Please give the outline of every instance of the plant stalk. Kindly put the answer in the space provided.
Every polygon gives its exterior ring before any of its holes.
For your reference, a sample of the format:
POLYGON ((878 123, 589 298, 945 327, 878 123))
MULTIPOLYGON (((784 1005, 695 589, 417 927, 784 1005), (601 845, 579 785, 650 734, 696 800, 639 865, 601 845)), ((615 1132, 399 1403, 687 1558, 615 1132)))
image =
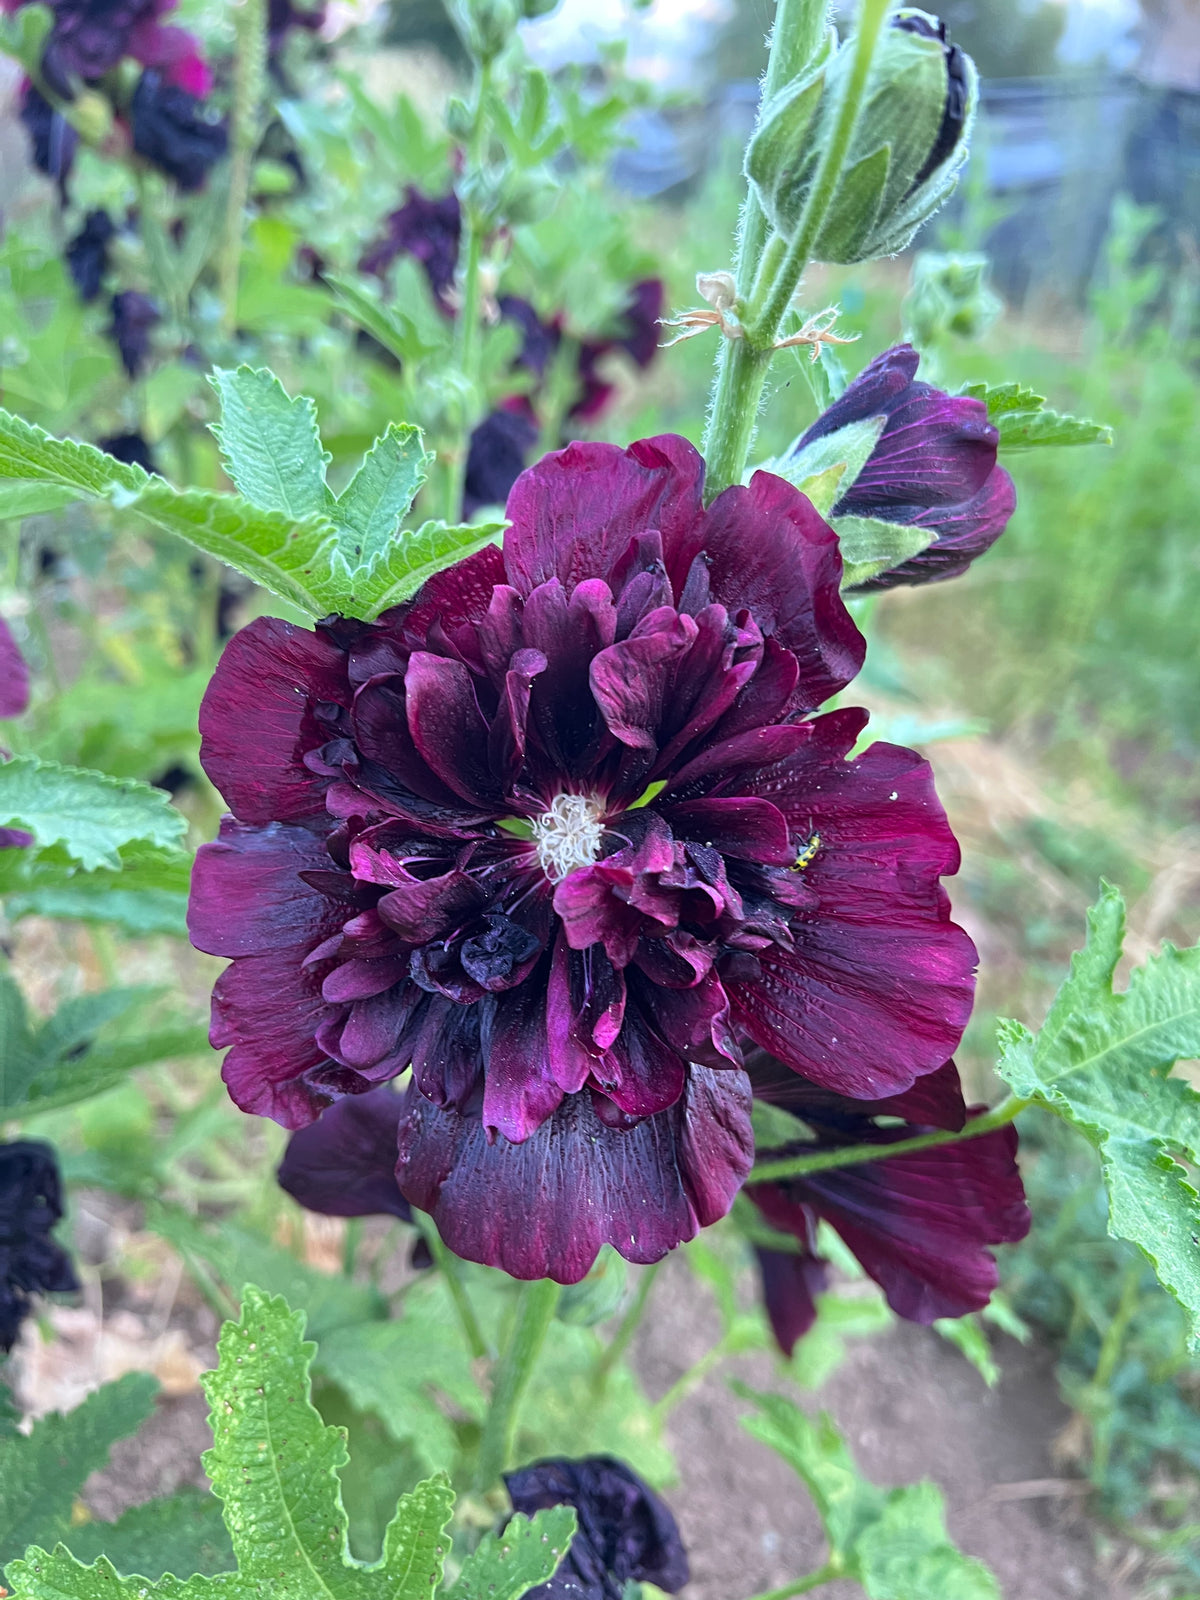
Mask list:
POLYGON ((484 1493, 498 1482, 511 1457, 516 1437, 521 1402, 532 1378, 538 1357, 554 1316, 561 1290, 558 1284, 547 1278, 527 1283, 522 1287, 508 1344, 494 1372, 491 1405, 485 1422, 476 1466, 475 1487, 484 1493))
POLYGON ((491 1353, 460 1272, 461 1260, 446 1247, 433 1221, 423 1212, 415 1211, 416 1218, 438 1269, 442 1274, 460 1322, 465 1339, 473 1359, 487 1358, 491 1353))
POLYGON ((753 1597, 752 1600, 791 1600, 791 1597, 804 1594, 845 1575, 842 1562, 831 1559, 819 1570, 770 1591, 763 1592, 753 1597))
POLYGON ((222 331, 227 338, 235 333, 240 267, 252 163, 260 133, 260 107, 264 89, 267 53, 267 29, 266 0, 238 0, 233 9, 235 36, 234 77, 230 135, 231 162, 224 235, 218 266, 222 314, 222 331))
POLYGON ((973 1139, 1007 1125, 1032 1102, 1011 1094, 990 1112, 973 1119, 961 1130, 941 1130, 887 1144, 876 1142, 815 1151, 811 1154, 763 1161, 752 1169, 748 1183, 781 1181, 823 1171, 885 1159, 973 1139))
POLYGON ((660 1261, 647 1266, 642 1272, 633 1300, 624 1314, 614 1335, 597 1359, 592 1376, 593 1395, 598 1400, 603 1396, 612 1370, 625 1353, 641 1321, 656 1277, 662 1265, 660 1261))

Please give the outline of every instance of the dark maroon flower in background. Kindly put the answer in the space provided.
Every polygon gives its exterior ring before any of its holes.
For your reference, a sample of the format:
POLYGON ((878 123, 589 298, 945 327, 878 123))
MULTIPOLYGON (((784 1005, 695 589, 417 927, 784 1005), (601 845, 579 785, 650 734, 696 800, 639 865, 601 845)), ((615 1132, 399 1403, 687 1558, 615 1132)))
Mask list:
POLYGON ((411 255, 420 263, 439 306, 446 315, 453 315, 454 308, 451 297, 457 267, 461 229, 461 213, 457 196, 452 192, 437 198, 426 196, 413 186, 408 186, 404 204, 385 218, 383 236, 368 248, 359 260, 359 270, 382 277, 401 254, 411 255))
POLYGON ((108 246, 116 231, 115 224, 104 209, 95 209, 87 213, 80 231, 68 242, 65 252, 66 263, 81 300, 86 303, 98 298, 109 263, 108 246))
POLYGON ((491 413, 473 431, 470 437, 464 481, 462 515, 469 520, 483 506, 504 505, 513 486, 525 466, 527 458, 539 439, 539 429, 528 401, 520 397, 491 413))
POLYGON ((161 313, 153 300, 138 291, 123 291, 113 295, 111 302, 112 321, 107 331, 116 344, 126 371, 131 378, 138 377, 149 354, 153 328, 161 321, 161 313))
POLYGON ((920 357, 911 346, 901 344, 876 358, 802 437, 797 449, 855 422, 880 415, 887 419, 881 438, 850 490, 833 508, 833 516, 856 515, 927 528, 934 542, 912 559, 860 586, 865 591, 936 581, 959 575, 1001 535, 1015 508, 1015 490, 1009 474, 997 464, 998 430, 988 420, 986 406, 978 399, 949 395, 915 379, 920 357))
POLYGON ((571 408, 570 415, 581 420, 593 420, 604 410, 615 392, 613 384, 601 375, 600 362, 617 350, 622 351, 642 370, 647 369, 655 359, 659 345, 659 322, 665 305, 665 287, 661 279, 645 279, 634 285, 622 315, 623 331, 616 337, 586 341, 580 347, 579 367, 580 395, 571 408))
POLYGON ((297 6, 290 0, 268 0, 268 34, 272 53, 279 50, 287 33, 296 28, 315 33, 324 26, 327 8, 323 0, 308 6, 297 6))
POLYGON ((888 1144, 937 1129, 960 1130, 985 1108, 966 1108, 954 1063, 920 1078, 903 1093, 871 1102, 850 1100, 806 1083, 760 1053, 747 1062, 756 1096, 780 1105, 806 1122, 816 1138, 769 1152, 768 1160, 856 1144, 879 1143, 880 1159, 770 1183, 750 1184, 745 1191, 772 1228, 798 1240, 798 1254, 756 1246, 763 1283, 765 1305, 779 1345, 788 1355, 816 1318, 815 1294, 824 1287, 824 1266, 815 1251, 817 1221, 823 1218, 837 1230, 870 1277, 883 1287, 889 1305, 899 1316, 923 1323, 982 1309, 997 1285, 997 1269, 988 1247, 1022 1239, 1031 1223, 1015 1158, 1018 1136, 1011 1126, 956 1143, 888 1157, 888 1144))
POLYGON ((35 167, 58 183, 61 196, 65 202, 67 180, 70 174, 79 140, 77 132, 37 89, 33 84, 27 82, 24 87, 19 117, 29 136, 31 158, 35 167))
POLYGON ((897 1093, 950 1056, 970 1012, 975 954, 939 883, 959 860, 925 760, 884 743, 849 761, 866 713, 811 714, 857 672, 865 647, 841 600, 837 537, 794 487, 763 472, 702 508, 703 461, 686 441, 669 436, 630 446, 572 445, 524 473, 509 497, 506 539, 431 580, 415 599, 371 625, 334 620, 313 632, 261 618, 230 641, 201 708, 202 764, 234 812, 196 862, 189 925, 198 948, 235 959, 214 990, 213 1044, 231 1047, 222 1070, 236 1103, 296 1129, 334 1100, 414 1070, 399 1134, 398 1183, 409 1202, 431 1212, 451 1250, 525 1277, 582 1278, 605 1241, 635 1261, 652 1261, 726 1212, 753 1159, 743 1034, 816 1082, 852 1096, 897 1093))
POLYGON ((571 1505, 577 1513, 577 1530, 565 1557, 550 1581, 529 1591, 528 1600, 623 1600, 628 1584, 649 1583, 670 1594, 678 1592, 689 1580, 689 1562, 674 1517, 665 1503, 625 1464, 607 1455, 576 1459, 556 1458, 541 1460, 504 1477, 514 1511, 528 1516, 557 1505, 571 1505))
MULTIPOLYGON (((80 80, 92 84, 114 69, 126 55, 147 67, 163 69, 171 82, 197 95, 206 95, 211 87, 211 74, 194 36, 180 27, 164 26, 161 19, 176 8, 177 0, 51 0, 52 22, 41 62, 41 72, 49 88, 64 99, 72 99, 80 80)), ((0 0, 0 9, 13 14, 30 0, 0 0)))
POLYGON ((127 464, 140 466, 147 472, 156 472, 157 468, 151 447, 142 434, 137 432, 130 432, 106 437, 97 441, 97 447, 103 450, 117 460, 127 464))
POLYGON ((132 102, 133 149, 175 180, 183 191, 200 189, 213 166, 225 155, 229 137, 225 125, 209 113, 199 97, 170 82, 156 71, 146 70, 138 83, 132 102))
POLYGON ((7 623, 0 617, 0 718, 9 719, 22 715, 28 707, 30 686, 28 668, 7 623))
POLYGON ((31 1308, 32 1296, 40 1292, 69 1292, 80 1287, 68 1255, 51 1237, 52 1230, 62 1217, 61 1183, 54 1151, 50 1145, 37 1141, 19 1141, 0 1145, 0 1351, 10 1351, 19 1334, 20 1325, 31 1308))
POLYGON ((292 1134, 277 1174, 281 1187, 306 1209, 333 1216, 391 1215, 411 1222, 411 1208, 400 1192, 396 1180, 397 1131, 403 1100, 388 1084, 365 1094, 348 1096, 331 1105, 318 1120, 292 1134))

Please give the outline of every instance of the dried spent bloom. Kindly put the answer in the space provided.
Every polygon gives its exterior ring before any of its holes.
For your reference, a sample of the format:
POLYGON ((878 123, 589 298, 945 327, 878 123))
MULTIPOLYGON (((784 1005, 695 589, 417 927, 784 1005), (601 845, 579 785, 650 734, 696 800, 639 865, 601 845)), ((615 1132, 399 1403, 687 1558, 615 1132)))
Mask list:
POLYGON ((388 1084, 365 1094, 348 1096, 329 1106, 318 1120, 292 1134, 276 1176, 282 1188, 306 1209, 333 1216, 391 1215, 411 1222, 412 1210, 399 1191, 395 1175, 398 1125, 402 1108, 402 1099, 388 1084))
POLYGON ((116 344, 123 364, 130 378, 138 378, 150 352, 152 330, 161 320, 161 313, 153 300, 138 291, 122 291, 112 296, 111 304, 112 321, 106 331, 116 344))
POLYGON ((605 1455, 578 1459, 554 1458, 542 1460, 504 1476, 514 1511, 529 1516, 556 1505, 574 1506, 579 1525, 566 1555, 550 1581, 529 1591, 528 1600, 622 1600, 629 1584, 648 1583, 670 1594, 678 1592, 689 1580, 689 1563, 674 1517, 663 1501, 626 1464, 605 1455))
POLYGON ((211 168, 225 155, 228 142, 228 129, 208 112, 200 98, 167 80, 158 71, 146 70, 138 83, 132 102, 133 149, 176 181, 182 190, 194 191, 203 185, 211 168))
POLYGON ((80 1287, 68 1255, 51 1237, 51 1231, 62 1218, 61 1184, 53 1147, 38 1141, 19 1141, 0 1145, 0 1351, 10 1351, 19 1335, 20 1325, 30 1309, 32 1296, 39 1292, 68 1292, 80 1287))
POLYGON ((403 205, 388 215, 383 236, 368 248, 359 260, 359 270, 383 277, 396 259, 403 254, 411 255, 420 263, 439 306, 446 315, 454 314, 451 296, 457 267, 461 229, 461 213, 457 196, 452 192, 437 198, 425 196, 415 186, 408 186, 403 205))
POLYGON ((886 424, 871 456, 846 495, 833 507, 833 516, 854 515, 927 528, 934 541, 915 557, 861 585, 866 591, 957 577, 1000 537, 1015 508, 1015 490, 1009 474, 997 463, 999 432, 989 421, 984 403, 971 397, 952 396, 915 379, 920 357, 910 345, 899 345, 876 357, 802 437, 797 450, 850 424, 872 417, 885 416, 886 424))
POLYGON ((824 1287, 824 1266, 814 1250, 817 1222, 824 1218, 839 1233, 871 1278, 881 1285, 893 1312, 921 1324, 980 1310, 999 1281, 989 1246, 1023 1239, 1031 1222, 1015 1157, 1018 1136, 1011 1126, 954 1143, 888 1157, 887 1145, 935 1129, 959 1130, 984 1108, 967 1109, 953 1062, 919 1079, 906 1092, 872 1101, 854 1101, 803 1082, 779 1063, 757 1054, 748 1064, 756 1095, 784 1107, 808 1124, 815 1138, 771 1151, 769 1160, 861 1143, 879 1142, 881 1159, 773 1182, 747 1185, 746 1193, 773 1229, 797 1239, 798 1253, 758 1247, 766 1308, 779 1346, 787 1355, 817 1316, 814 1295, 824 1287))
POLYGON ((0 616, 0 718, 8 719, 22 715, 28 707, 30 686, 28 668, 7 623, 0 616))
POLYGON ((727 1211, 752 1162, 749 1083, 740 1067, 745 1036, 822 1086, 859 1097, 897 1093, 952 1054, 971 1008, 975 949, 952 921, 940 877, 957 869, 958 853, 923 758, 882 743, 849 761, 867 714, 853 710, 811 715, 859 670, 865 646, 841 599, 838 539, 797 489, 764 472, 702 506, 703 460, 687 441, 668 435, 629 447, 576 443, 524 472, 509 496, 503 552, 492 546, 432 579, 414 599, 371 624, 333 618, 313 631, 259 618, 229 643, 201 707, 202 763, 233 812, 196 862, 189 923, 198 948, 234 959, 214 990, 212 1042, 230 1048, 223 1076, 239 1106, 300 1128, 334 1099, 413 1071, 399 1134, 398 1182, 408 1201, 432 1214, 451 1250, 526 1278, 581 1279, 606 1241, 632 1261, 652 1261, 727 1211))
POLYGON ((80 298, 85 304, 95 300, 99 295, 109 263, 108 246, 116 231, 115 224, 104 209, 94 209, 87 213, 80 231, 68 242, 65 252, 67 266, 80 298))

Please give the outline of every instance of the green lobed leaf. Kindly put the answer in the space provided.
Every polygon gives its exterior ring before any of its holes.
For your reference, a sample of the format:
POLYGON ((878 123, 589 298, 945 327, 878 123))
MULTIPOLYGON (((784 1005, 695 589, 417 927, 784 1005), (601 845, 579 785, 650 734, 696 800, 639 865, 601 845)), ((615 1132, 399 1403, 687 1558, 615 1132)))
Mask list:
POLYGON ((385 1590, 388 1600, 426 1600, 440 1585, 450 1542, 448 1531, 456 1496, 444 1471, 418 1485, 400 1498, 395 1515, 385 1531, 381 1567, 386 1580, 385 1590))
POLYGON ((437 521, 428 521, 416 530, 405 533, 377 555, 365 572, 352 575, 346 611, 369 621, 413 594, 429 577, 498 540, 507 524, 502 522, 450 525, 437 521))
POLYGON ((1200 1206, 1195 1188, 1172 1150, 1193 1164, 1200 1162, 1200 1096, 1181 1078, 1169 1076, 1176 1061, 1200 1058, 1200 945, 1182 951, 1169 944, 1132 973, 1124 993, 1113 992, 1113 976, 1121 955, 1125 922, 1122 896, 1106 884, 1099 900, 1088 912, 1088 934, 1036 1037, 1017 1022, 1000 1022, 1001 1059, 997 1070, 1017 1096, 1041 1103, 1080 1129, 1099 1152, 1109 1203, 1109 1234, 1137 1244, 1162 1282, 1189 1315, 1193 1349, 1200 1348, 1200 1206))
POLYGON ((449 1600, 518 1600, 531 1588, 547 1582, 553 1575, 569 1546, 577 1525, 574 1507, 560 1505, 538 1512, 532 1520, 516 1514, 500 1534, 488 1533, 464 1563, 457 1581, 450 1592, 449 1600))
POLYGON ((984 1600, 1001 1600, 1001 1592, 995 1577, 983 1564, 963 1554, 950 1542, 945 1528, 943 1496, 933 1483, 926 1482, 892 1490, 877 1519, 860 1534, 855 1549, 858 1578, 869 1600, 984 1600))
POLYGON ((61 845, 70 858, 87 870, 121 867, 120 848, 133 843, 148 844, 165 850, 178 846, 187 824, 166 793, 136 779, 118 779, 102 773, 64 766, 29 756, 16 756, 0 765, 0 827, 16 827, 31 833, 38 846, 61 845))
POLYGON ((325 482, 325 468, 330 458, 321 446, 314 401, 305 397, 290 398, 272 372, 243 365, 234 370, 215 368, 209 379, 220 400, 220 421, 212 426, 226 470, 242 496, 254 506, 298 519, 324 514, 332 498, 325 482))
POLYGON ((838 534, 843 560, 842 589, 851 589, 910 560, 934 542, 934 533, 927 528, 866 517, 849 515, 833 518, 831 524, 838 534))
POLYGON ((961 393, 983 401, 987 405, 989 419, 996 425, 1000 435, 1000 450, 1011 451, 1057 445, 1066 446, 1099 443, 1111 445, 1114 437, 1110 426, 1057 411, 1046 406, 1044 397, 1016 382, 993 386, 980 382, 963 385, 961 393))
POLYGON ((55 1540, 67 1534, 74 1500, 88 1475, 106 1464, 112 1444, 134 1433, 153 1410, 158 1381, 147 1373, 131 1373, 92 1392, 72 1413, 53 1413, 36 1420, 29 1435, 11 1434, 0 1437, 0 1572, 32 1543, 55 1540))
POLYGON ((367 453, 357 473, 335 503, 334 514, 343 530, 342 548, 350 547, 346 562, 352 571, 360 564, 369 565, 387 553, 389 547, 396 539, 401 518, 406 514, 425 479, 433 456, 424 449, 421 430, 411 425, 392 423, 367 453))

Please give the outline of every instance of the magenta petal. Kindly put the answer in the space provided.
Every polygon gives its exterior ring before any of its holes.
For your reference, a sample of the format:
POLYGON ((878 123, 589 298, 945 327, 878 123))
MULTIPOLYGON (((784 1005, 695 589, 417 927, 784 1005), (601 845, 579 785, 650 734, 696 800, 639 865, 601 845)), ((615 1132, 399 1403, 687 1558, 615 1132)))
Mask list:
POLYGON ((761 1277, 764 1304, 777 1344, 784 1355, 790 1357, 798 1340, 810 1329, 817 1316, 816 1297, 827 1287, 828 1271, 827 1264, 806 1248, 797 1253, 755 1246, 755 1254, 761 1277))
POLYGON ((504 998, 498 1006, 487 1059, 482 1112, 483 1128, 517 1145, 530 1137, 558 1109, 564 1095, 553 1076, 547 1027, 545 986, 527 985, 504 998))
POLYGON ((569 591, 583 579, 608 577, 635 537, 651 527, 661 532, 668 576, 678 592, 700 542, 696 531, 701 515, 702 458, 692 445, 674 435, 636 442, 626 450, 604 443, 576 443, 546 456, 517 479, 506 505, 512 525, 504 537, 504 560, 509 582, 523 594, 556 576, 569 591))
POLYGON ((837 537, 804 495, 781 478, 758 471, 748 487, 732 486, 719 495, 707 512, 704 542, 712 594, 732 613, 746 607, 762 630, 796 655, 799 665, 799 694, 805 709, 814 709, 847 684, 862 666, 866 645, 840 597, 842 566, 837 537))
POLYGON ((386 1086, 361 1095, 350 1095, 329 1106, 317 1121, 291 1135, 276 1177, 282 1188, 306 1209, 331 1216, 391 1215, 411 1222, 411 1208, 400 1193, 395 1177, 397 1127, 403 1102, 400 1096, 386 1086))
POLYGON ((350 704, 345 655, 319 635, 278 619, 260 617, 236 634, 226 646, 200 707, 201 761, 205 771, 236 816, 243 822, 299 821, 322 814, 328 780, 314 775, 303 765, 303 755, 325 743, 328 736, 314 718, 318 703, 350 704))
POLYGON ((390 627, 400 623, 408 636, 423 643, 435 621, 451 632, 466 623, 476 623, 486 614, 495 586, 504 582, 504 561, 500 551, 494 544, 488 544, 479 552, 429 578, 411 601, 380 616, 379 625, 390 627))
POLYGON ((319 982, 310 969, 301 968, 296 953, 286 947, 274 954, 243 958, 232 963, 218 979, 213 992, 211 1041, 215 1049, 230 1046, 221 1073, 235 1103, 243 1110, 268 1117, 291 1129, 307 1125, 341 1092, 360 1082, 353 1073, 327 1087, 322 1073, 333 1065, 315 1038, 331 1009, 321 995, 319 982))
POLYGON ((462 1257, 499 1267, 518 1278, 577 1282, 588 1273, 602 1244, 609 1243, 630 1261, 652 1262, 727 1212, 753 1161, 749 1086, 744 1074, 693 1068, 684 1095, 670 1109, 623 1132, 609 1128, 596 1116, 589 1093, 572 1095, 523 1143, 487 1139, 482 1121, 439 1110, 410 1089, 399 1135, 398 1182, 409 1201, 432 1214, 447 1245, 462 1257))
POLYGON ((460 662, 418 651, 410 659, 405 679, 407 719, 415 746, 428 766, 452 791, 473 804, 485 806, 498 798, 498 791, 487 762, 488 726, 479 708, 470 673, 460 662))
POLYGON ((29 704, 29 678, 28 669, 9 627, 5 620, 0 617, 0 718, 14 718, 23 714, 29 704))
POLYGON ((917 1128, 933 1128, 958 1131, 967 1120, 967 1110, 955 1064, 951 1061, 915 1079, 912 1085, 899 1094, 875 1100, 848 1099, 834 1091, 820 1087, 760 1050, 747 1053, 745 1067, 751 1078, 755 1098, 779 1106, 804 1119, 887 1116, 900 1117, 917 1128))
POLYGON ((694 620, 663 608, 661 625, 654 626, 655 612, 639 625, 639 632, 626 641, 609 646, 593 659, 590 669, 590 687, 610 731, 626 745, 655 752, 659 744, 657 739, 674 676, 672 669, 695 640, 697 629, 694 620))
POLYGON ((412 944, 423 944, 459 926, 480 908, 485 898, 477 882, 465 872, 456 869, 439 876, 426 879, 410 878, 408 882, 384 895, 378 905, 378 914, 399 937, 412 944))
POLYGON ((666 805, 661 809, 674 835, 715 849, 725 855, 772 865, 791 866, 795 852, 791 850, 786 820, 776 806, 762 799, 739 797, 706 799, 666 805))
POLYGON ((230 957, 271 954, 285 947, 302 947, 304 952, 342 925, 346 913, 300 877, 301 871, 327 869, 333 865, 322 841, 306 829, 274 822, 265 827, 249 826, 227 817, 222 821, 219 838, 200 847, 194 864, 188 910, 189 935, 195 947, 213 955, 230 957))

